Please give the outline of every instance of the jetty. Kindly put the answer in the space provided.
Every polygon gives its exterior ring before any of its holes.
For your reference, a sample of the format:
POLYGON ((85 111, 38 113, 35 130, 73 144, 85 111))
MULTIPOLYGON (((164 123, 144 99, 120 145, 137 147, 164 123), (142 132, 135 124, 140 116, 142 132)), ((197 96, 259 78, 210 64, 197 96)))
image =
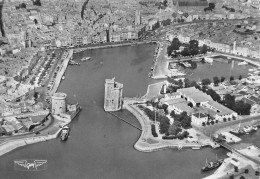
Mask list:
POLYGON ((117 115, 112 112, 108 111, 108 113, 112 115, 126 123, 135 128, 141 131, 142 131, 142 129, 127 121, 117 115))

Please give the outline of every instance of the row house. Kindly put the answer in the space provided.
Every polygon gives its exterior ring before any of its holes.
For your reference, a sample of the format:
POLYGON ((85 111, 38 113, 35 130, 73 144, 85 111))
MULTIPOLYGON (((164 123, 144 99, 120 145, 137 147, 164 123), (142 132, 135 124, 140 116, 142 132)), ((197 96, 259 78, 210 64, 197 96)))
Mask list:
POLYGON ((246 57, 249 55, 249 51, 248 48, 244 47, 237 47, 233 49, 232 53, 236 55, 240 55, 246 57))
POLYGON ((257 51, 249 49, 249 56, 253 57, 254 58, 260 58, 260 51, 257 51))
POLYGON ((211 42, 211 43, 210 47, 213 48, 214 48, 219 51, 223 52, 230 53, 231 49, 231 46, 226 44, 218 43, 211 42))
POLYGON ((117 32, 114 32, 110 34, 110 42, 120 42, 121 40, 121 33, 117 32))
POLYGON ((23 31, 19 31, 17 32, 18 31, 11 33, 7 33, 6 36, 10 45, 12 48, 19 47, 23 46, 23 45, 25 42, 25 32, 23 31))

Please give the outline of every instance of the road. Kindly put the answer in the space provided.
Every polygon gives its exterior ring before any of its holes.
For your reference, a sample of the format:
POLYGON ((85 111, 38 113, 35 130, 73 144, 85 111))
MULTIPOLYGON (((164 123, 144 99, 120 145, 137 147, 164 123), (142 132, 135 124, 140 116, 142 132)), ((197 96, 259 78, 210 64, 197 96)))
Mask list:
POLYGON ((241 121, 241 127, 245 126, 246 125, 252 121, 254 120, 254 124, 260 124, 260 114, 256 114, 258 115, 251 116, 247 116, 241 117, 244 119, 239 120, 235 120, 219 123, 217 125, 213 125, 197 128, 199 127, 194 127, 204 133, 205 135, 209 136, 215 134, 216 132, 230 129, 237 127, 241 121))

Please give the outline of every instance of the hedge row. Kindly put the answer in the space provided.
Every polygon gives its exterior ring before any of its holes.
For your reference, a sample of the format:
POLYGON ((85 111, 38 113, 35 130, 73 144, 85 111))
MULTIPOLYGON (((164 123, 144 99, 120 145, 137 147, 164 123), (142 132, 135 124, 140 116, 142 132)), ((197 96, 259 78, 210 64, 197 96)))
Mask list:
POLYGON ((155 125, 153 124, 151 124, 151 130, 153 137, 158 137, 158 135, 155 129, 155 125))

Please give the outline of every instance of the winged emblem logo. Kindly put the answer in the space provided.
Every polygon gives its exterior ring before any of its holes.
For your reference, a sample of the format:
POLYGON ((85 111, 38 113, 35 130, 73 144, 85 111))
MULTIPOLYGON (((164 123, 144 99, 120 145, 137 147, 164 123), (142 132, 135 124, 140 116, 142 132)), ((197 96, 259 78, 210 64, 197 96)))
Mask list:
POLYGON ((15 160, 14 163, 15 169, 20 170, 27 171, 31 171, 46 170, 47 168, 47 160, 35 160, 29 159, 27 160, 15 160))

